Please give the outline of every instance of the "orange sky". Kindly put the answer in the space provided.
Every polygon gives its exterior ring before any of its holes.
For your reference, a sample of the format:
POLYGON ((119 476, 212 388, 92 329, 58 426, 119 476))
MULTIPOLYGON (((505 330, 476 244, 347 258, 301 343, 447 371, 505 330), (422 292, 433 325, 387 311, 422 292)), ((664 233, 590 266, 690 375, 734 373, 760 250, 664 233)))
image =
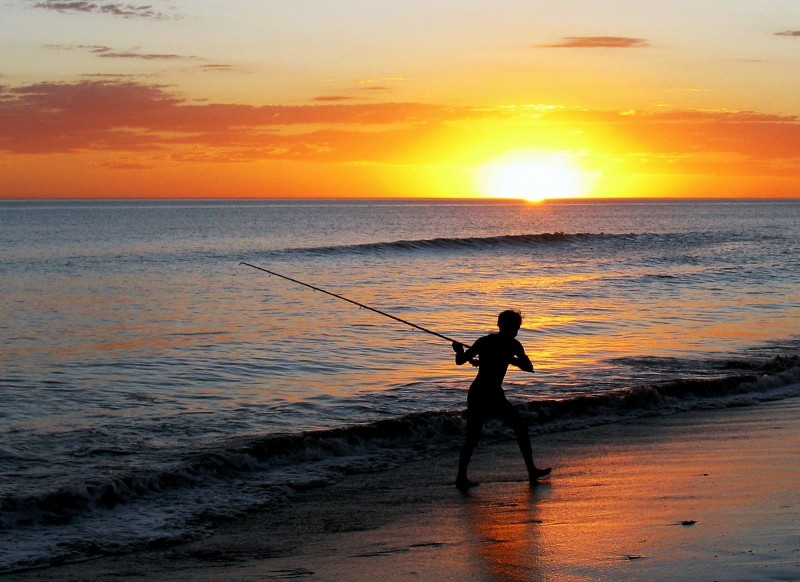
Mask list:
POLYGON ((537 3, 517 1, 310 2, 242 1, 229 6, 204 0, 177 0, 144 6, 116 3, 13 0, 3 4, 0 37, 0 197, 222 197, 433 196, 464 197, 511 194, 519 184, 520 196, 689 196, 800 197, 800 5, 793 1, 738 2, 727 0, 638 3, 614 0, 595 6, 571 0, 537 3), (502 169, 512 158, 529 169, 503 178, 512 185, 502 191, 486 177, 488 168, 502 169), (568 181, 566 171, 581 178, 581 186, 559 192, 558 182, 568 181), (551 173, 547 165, 571 168, 551 173))

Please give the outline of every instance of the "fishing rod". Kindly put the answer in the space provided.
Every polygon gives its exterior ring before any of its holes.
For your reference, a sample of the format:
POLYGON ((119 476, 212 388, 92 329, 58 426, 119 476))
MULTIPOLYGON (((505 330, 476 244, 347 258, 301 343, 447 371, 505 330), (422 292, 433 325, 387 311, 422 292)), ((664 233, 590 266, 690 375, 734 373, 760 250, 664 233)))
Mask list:
POLYGON ((289 281, 336 298, 368 310, 437 337, 452 343, 462 344, 444 335, 426 328, 390 314, 370 306, 318 287, 261 267, 245 262, 240 262, 239 265, 244 265, 252 268, 289 281))

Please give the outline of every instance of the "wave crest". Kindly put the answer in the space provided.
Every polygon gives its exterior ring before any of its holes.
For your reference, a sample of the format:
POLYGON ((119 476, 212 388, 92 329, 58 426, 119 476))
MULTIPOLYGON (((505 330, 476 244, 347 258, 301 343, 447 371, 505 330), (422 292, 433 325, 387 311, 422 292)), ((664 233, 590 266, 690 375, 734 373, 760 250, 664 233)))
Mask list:
POLYGON ((564 243, 572 241, 583 241, 597 239, 616 239, 622 237, 629 238, 637 235, 612 235, 583 233, 569 234, 562 232, 551 233, 507 235, 483 237, 438 238, 415 240, 402 240, 359 244, 285 249, 283 253, 298 253, 318 255, 345 254, 374 254, 379 253, 460 250, 480 250, 496 248, 529 247, 540 245, 564 243))

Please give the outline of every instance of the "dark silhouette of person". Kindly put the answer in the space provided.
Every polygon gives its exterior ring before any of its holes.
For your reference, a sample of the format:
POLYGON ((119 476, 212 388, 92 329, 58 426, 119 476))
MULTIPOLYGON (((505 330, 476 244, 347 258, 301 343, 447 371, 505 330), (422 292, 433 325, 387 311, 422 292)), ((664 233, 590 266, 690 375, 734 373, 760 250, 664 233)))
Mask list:
POLYGON ((506 398, 502 385, 509 365, 513 365, 524 371, 533 373, 533 366, 522 345, 516 338, 522 323, 522 314, 516 310, 507 310, 499 314, 497 324, 500 332, 483 336, 467 349, 460 342, 453 342, 456 365, 462 365, 468 361, 478 365, 478 372, 468 392, 467 403, 465 443, 461 449, 456 486, 463 490, 479 485, 467 478, 467 469, 474 450, 482 434, 483 425, 490 419, 499 418, 514 430, 529 474, 529 480, 532 485, 540 478, 549 474, 551 469, 539 469, 534 465, 527 425, 518 412, 506 398))

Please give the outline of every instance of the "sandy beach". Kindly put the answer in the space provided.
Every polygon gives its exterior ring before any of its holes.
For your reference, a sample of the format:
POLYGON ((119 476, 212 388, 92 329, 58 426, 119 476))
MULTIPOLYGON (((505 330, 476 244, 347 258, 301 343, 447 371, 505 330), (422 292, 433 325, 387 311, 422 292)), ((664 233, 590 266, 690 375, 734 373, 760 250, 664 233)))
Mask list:
POLYGON ((470 474, 482 484, 464 495, 452 486, 458 451, 373 474, 353 476, 334 486, 299 493, 290 504, 220 526, 213 537, 176 547, 47 568, 1 577, 10 580, 284 580, 472 580, 476 581, 579 580, 800 580, 800 398, 741 408, 689 412, 533 438, 536 462, 554 467, 552 478, 531 489, 524 480, 524 467, 514 441, 480 444, 470 474))

